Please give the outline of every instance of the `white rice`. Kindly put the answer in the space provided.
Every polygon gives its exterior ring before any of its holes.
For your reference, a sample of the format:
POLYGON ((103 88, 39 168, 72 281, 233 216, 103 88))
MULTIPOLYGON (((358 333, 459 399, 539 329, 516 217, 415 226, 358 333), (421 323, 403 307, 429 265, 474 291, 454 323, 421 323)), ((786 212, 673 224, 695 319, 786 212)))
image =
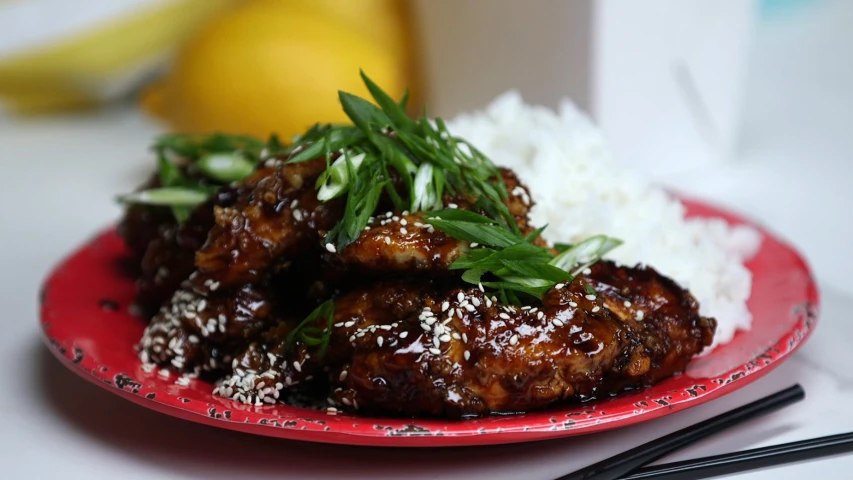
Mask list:
POLYGON ((737 331, 750 329, 751 317, 746 305, 751 289, 751 274, 742 263, 756 253, 761 241, 760 233, 749 227, 730 227, 722 219, 685 219, 685 208, 680 202, 611 158, 600 130, 569 101, 564 101, 557 112, 543 107, 526 105, 516 92, 507 92, 496 99, 483 111, 462 115, 449 122, 450 131, 472 143, 498 164, 512 168, 530 188, 536 205, 530 214, 536 225, 549 224, 544 235, 550 241, 575 242, 592 235, 605 234, 622 239, 624 243, 607 257, 626 265, 647 264, 689 289, 699 301, 701 314, 715 317, 719 323, 713 346, 729 342, 737 331))

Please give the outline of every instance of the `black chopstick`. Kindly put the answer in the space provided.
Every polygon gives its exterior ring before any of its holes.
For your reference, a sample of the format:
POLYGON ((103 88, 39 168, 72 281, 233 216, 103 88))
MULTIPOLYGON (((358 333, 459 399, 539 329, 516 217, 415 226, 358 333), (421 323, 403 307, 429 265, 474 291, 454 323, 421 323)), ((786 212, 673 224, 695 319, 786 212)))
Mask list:
POLYGON ((639 446, 567 475, 560 477, 555 480, 615 480, 642 466, 734 425, 777 410, 803 399, 806 394, 799 384, 751 403, 639 446))
POLYGON ((694 480, 741 472, 754 469, 774 466, 853 451, 853 433, 842 434, 731 453, 637 469, 619 480, 657 480, 690 478, 694 480))

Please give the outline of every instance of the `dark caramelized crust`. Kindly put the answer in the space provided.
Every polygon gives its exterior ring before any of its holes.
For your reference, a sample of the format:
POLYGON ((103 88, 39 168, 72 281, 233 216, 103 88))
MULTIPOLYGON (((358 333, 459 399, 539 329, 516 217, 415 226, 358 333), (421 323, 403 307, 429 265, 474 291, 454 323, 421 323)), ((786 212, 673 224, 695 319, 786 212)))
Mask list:
POLYGON ((431 295, 420 287, 378 288, 372 292, 357 294, 364 307, 336 313, 336 322, 355 321, 352 326, 333 331, 338 353, 348 351, 341 337, 350 342, 353 357, 340 368, 347 372, 337 397, 368 411, 418 415, 453 416, 480 415, 496 412, 520 412, 540 408, 560 400, 582 400, 614 394, 627 388, 645 386, 682 371, 691 358, 711 342, 716 322, 698 315, 695 300, 685 291, 650 269, 617 267, 608 262, 600 262, 588 281, 601 290, 594 298, 587 292, 582 278, 549 293, 543 307, 534 310, 502 305, 487 299, 478 289, 452 290, 444 295, 431 295), (381 306, 395 303, 376 301, 388 295, 401 296, 400 290, 414 289, 413 298, 421 299, 415 315, 410 307, 394 315, 381 306), (646 312, 643 320, 634 320, 641 308, 646 312), (625 297, 634 303, 625 308, 625 297))
POLYGON ((273 170, 260 171, 246 182, 253 187, 245 189, 233 206, 214 208, 215 223, 204 246, 196 253, 196 263, 199 273, 197 281, 199 285, 214 283, 224 287, 260 281, 268 274, 297 256, 316 252, 320 242, 320 232, 331 229, 342 215, 342 202, 335 200, 323 204, 316 198, 315 181, 325 168, 325 160, 318 159, 301 163, 277 165, 273 170))

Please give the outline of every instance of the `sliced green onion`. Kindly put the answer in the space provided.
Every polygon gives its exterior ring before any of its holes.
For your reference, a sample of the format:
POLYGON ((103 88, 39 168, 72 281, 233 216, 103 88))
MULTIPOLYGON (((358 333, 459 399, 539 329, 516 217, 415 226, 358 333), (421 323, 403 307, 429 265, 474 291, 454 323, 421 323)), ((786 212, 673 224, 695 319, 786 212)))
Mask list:
POLYGON ((354 173, 358 170, 367 155, 363 153, 351 157, 346 153, 335 160, 331 165, 318 180, 320 187, 317 193, 317 198, 321 201, 325 202, 341 195, 347 191, 350 185, 351 178, 350 169, 354 173), (347 162, 352 166, 348 168, 347 162))
POLYGON ((154 205, 176 207, 194 207, 206 201, 210 194, 209 192, 202 190, 184 187, 161 187, 133 193, 119 197, 120 202, 131 204, 137 204, 154 205))
POLYGON ((609 252, 623 243, 622 241, 614 238, 603 235, 598 235, 586 239, 574 246, 562 252, 548 263, 563 270, 568 271, 577 265, 581 265, 571 271, 572 275, 576 275, 586 268, 590 265, 596 262, 609 252))
POLYGON ((254 164, 238 153, 233 152, 231 153, 214 153, 203 155, 195 165, 204 174, 209 177, 218 181, 228 183, 241 180, 251 174, 254 170, 254 164))

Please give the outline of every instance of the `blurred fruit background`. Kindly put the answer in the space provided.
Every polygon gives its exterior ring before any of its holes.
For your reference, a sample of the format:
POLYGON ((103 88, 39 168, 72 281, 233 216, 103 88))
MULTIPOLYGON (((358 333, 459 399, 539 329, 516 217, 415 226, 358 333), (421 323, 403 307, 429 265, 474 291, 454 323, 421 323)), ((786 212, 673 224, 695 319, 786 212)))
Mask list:
POLYGON ((188 132, 219 130, 265 137, 274 132, 286 139, 315 123, 345 120, 337 100, 338 89, 366 95, 357 70, 362 69, 394 96, 401 96, 408 86, 415 98, 419 97, 418 79, 412 53, 413 42, 406 4, 399 0, 117 0, 110 2, 83 0, 77 2, 20 0, 9 4, 0 3, 0 28, 30 25, 30 30, 4 35, 16 41, 0 47, 0 108, 13 116, 31 116, 101 107, 113 101, 131 99, 170 130, 188 132), (36 22, 45 28, 31 29, 36 22))

